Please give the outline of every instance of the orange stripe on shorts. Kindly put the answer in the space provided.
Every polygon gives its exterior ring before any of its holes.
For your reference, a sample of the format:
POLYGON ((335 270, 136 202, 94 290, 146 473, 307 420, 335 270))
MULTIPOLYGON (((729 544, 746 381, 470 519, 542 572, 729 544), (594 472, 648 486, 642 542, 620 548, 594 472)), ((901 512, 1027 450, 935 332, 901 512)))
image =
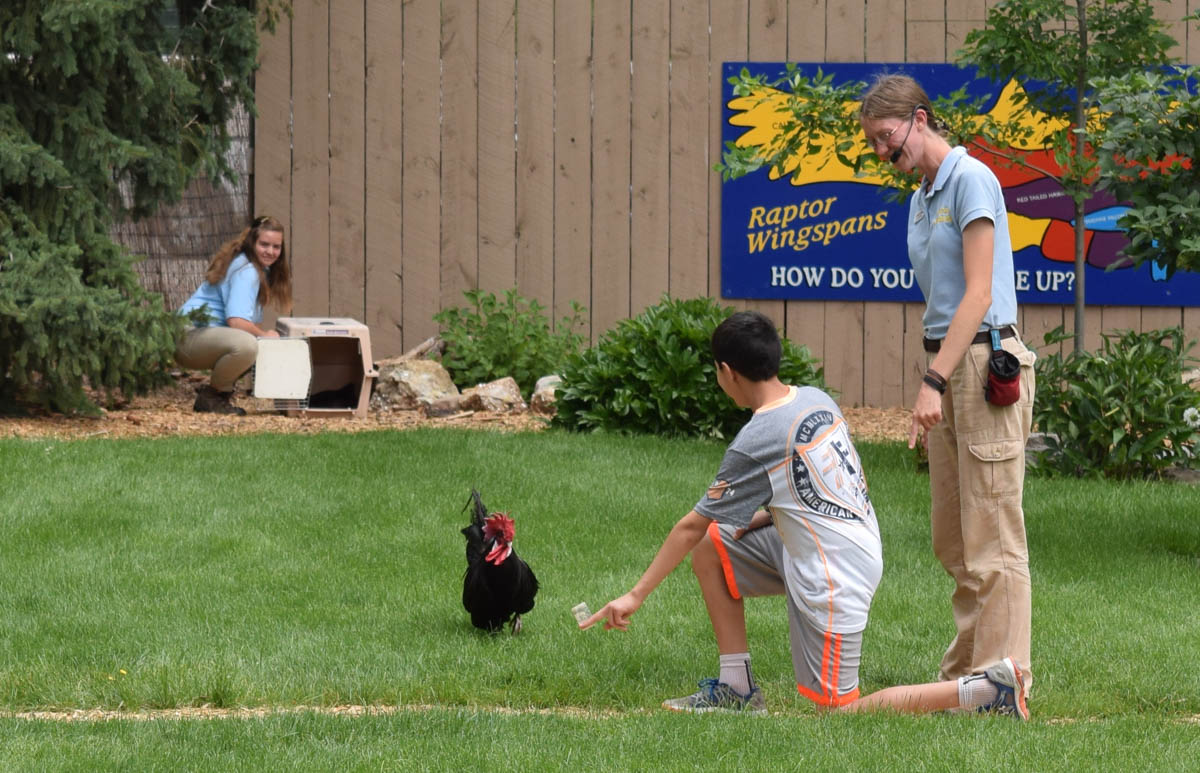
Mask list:
POLYGON ((734 574, 733 568, 726 549, 721 538, 719 526, 715 520, 708 525, 708 534, 714 546, 721 564, 729 593, 733 599, 740 599, 741 597, 734 574))
POLYGON ((826 707, 838 707, 852 702, 858 699, 860 694, 857 688, 844 695, 838 695, 838 678, 840 674, 842 635, 825 632, 820 679, 822 692, 817 693, 801 685, 797 685, 798 692, 819 706, 826 707))

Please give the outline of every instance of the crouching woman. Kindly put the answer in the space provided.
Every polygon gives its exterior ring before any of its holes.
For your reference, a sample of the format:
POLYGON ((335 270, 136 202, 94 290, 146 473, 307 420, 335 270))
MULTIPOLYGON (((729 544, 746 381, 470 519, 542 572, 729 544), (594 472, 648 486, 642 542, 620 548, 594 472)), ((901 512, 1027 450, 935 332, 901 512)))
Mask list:
POLYGON ((185 314, 204 308, 208 317, 185 333, 175 352, 175 359, 183 367, 195 370, 211 370, 210 382, 198 390, 193 411, 244 416, 245 411, 230 402, 235 382, 254 365, 260 337, 278 337, 278 333, 261 328, 263 308, 268 305, 282 312, 290 309, 292 296, 290 271, 285 250, 283 225, 272 217, 260 216, 239 236, 223 245, 210 262, 202 284, 179 310, 185 314))

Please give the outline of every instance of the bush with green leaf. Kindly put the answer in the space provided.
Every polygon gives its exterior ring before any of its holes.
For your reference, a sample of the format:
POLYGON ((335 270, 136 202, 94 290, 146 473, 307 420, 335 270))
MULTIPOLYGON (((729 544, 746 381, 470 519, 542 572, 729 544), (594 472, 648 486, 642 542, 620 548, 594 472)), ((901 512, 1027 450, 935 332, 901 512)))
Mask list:
POLYGON ((442 309, 433 318, 441 327, 441 336, 446 346, 441 361, 458 387, 467 388, 508 376, 514 378, 525 397, 529 396, 540 377, 557 372, 567 357, 579 351, 584 337, 577 331, 582 325, 584 308, 575 302, 571 303, 572 314, 562 319, 556 328, 552 329, 543 307, 536 299, 525 299, 514 288, 504 292, 503 301, 491 293, 476 289, 463 292, 469 304, 462 307, 442 309))
MULTIPOLYGON (((1195 417, 1200 411, 1200 394, 1183 382, 1182 374, 1192 359, 1187 355, 1195 342, 1187 342, 1181 327, 1145 332, 1120 331, 1105 335, 1100 352, 1077 351, 1064 357, 1060 352, 1039 358, 1037 365, 1037 393, 1033 418, 1038 430, 1046 434, 1048 449, 1038 454, 1036 469, 1051 474, 1120 478, 1157 478, 1170 466, 1195 466, 1200 433, 1195 417)), ((1055 344, 1072 337, 1059 327, 1044 336, 1046 344, 1055 344)))
MULTIPOLYGON (((667 297, 635 318, 623 320, 601 338, 597 345, 570 358, 561 372, 563 383, 556 393, 555 425, 574 430, 612 431, 680 436, 731 438, 749 418, 749 412, 735 405, 718 387, 709 343, 715 327, 735 310, 731 307, 723 307, 710 297, 676 301, 667 297)), ((785 383, 824 387, 823 369, 807 349, 784 339, 780 377, 785 383)))
POLYGON ((105 401, 141 393, 165 383, 185 320, 163 306, 162 298, 141 289, 132 256, 109 237, 113 226, 125 218, 150 216, 161 203, 175 202, 200 170, 214 179, 236 179, 225 154, 230 144, 229 120, 240 102, 253 113, 253 74, 258 56, 257 19, 271 26, 291 6, 281 0, 214 2, 210 0, 124 0, 117 2, 66 0, 6 0, 0 4, 0 202, 0 411, 24 411, 35 405, 52 411, 98 413, 91 390, 103 390, 105 401), (163 24, 170 9, 178 23, 170 30, 163 24))

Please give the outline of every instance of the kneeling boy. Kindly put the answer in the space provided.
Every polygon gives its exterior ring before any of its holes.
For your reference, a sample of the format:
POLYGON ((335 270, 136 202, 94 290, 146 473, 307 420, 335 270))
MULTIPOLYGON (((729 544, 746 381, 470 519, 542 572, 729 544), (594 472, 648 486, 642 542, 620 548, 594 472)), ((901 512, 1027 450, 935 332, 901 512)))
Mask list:
POLYGON ((678 521, 636 586, 579 625, 585 629, 604 619, 606 628, 624 630, 645 599, 690 552, 721 654, 719 677, 701 681, 699 693, 664 702, 664 708, 690 712, 735 711, 766 714, 764 697, 753 681, 742 604, 743 596, 786 594, 795 676, 799 692, 822 708, 856 711, 884 708, 915 713, 957 708, 991 710, 1028 718, 1021 666, 1008 657, 979 674, 947 682, 890 688, 859 698, 858 676, 862 636, 883 565, 879 529, 860 462, 837 404, 820 389, 785 385, 777 379, 782 347, 772 321, 756 311, 735 312, 717 327, 710 341, 720 387, 734 402, 755 412, 727 450, 715 481, 693 510, 678 521))

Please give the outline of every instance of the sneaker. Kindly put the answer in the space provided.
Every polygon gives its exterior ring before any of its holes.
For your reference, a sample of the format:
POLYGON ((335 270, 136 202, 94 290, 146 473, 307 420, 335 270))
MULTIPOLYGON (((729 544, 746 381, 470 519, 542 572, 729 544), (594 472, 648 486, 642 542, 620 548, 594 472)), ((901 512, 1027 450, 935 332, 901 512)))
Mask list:
POLYGON ((754 687, 747 696, 739 693, 731 687, 715 678, 708 678, 699 682, 700 691, 685 697, 664 701, 662 705, 668 710, 695 713, 720 712, 725 713, 741 713, 759 716, 767 715, 765 699, 760 688, 754 687))
POLYGON ((1030 715, 1026 703, 1027 689, 1024 676, 1018 663, 1012 658, 1007 657, 985 670, 985 676, 998 690, 998 697, 991 703, 980 710, 1015 716, 1021 720, 1028 720, 1030 715))
POLYGON ((246 414, 245 410, 232 404, 231 400, 232 392, 219 392, 208 383, 197 390, 197 395, 193 408, 194 412, 211 413, 242 416, 246 414))

